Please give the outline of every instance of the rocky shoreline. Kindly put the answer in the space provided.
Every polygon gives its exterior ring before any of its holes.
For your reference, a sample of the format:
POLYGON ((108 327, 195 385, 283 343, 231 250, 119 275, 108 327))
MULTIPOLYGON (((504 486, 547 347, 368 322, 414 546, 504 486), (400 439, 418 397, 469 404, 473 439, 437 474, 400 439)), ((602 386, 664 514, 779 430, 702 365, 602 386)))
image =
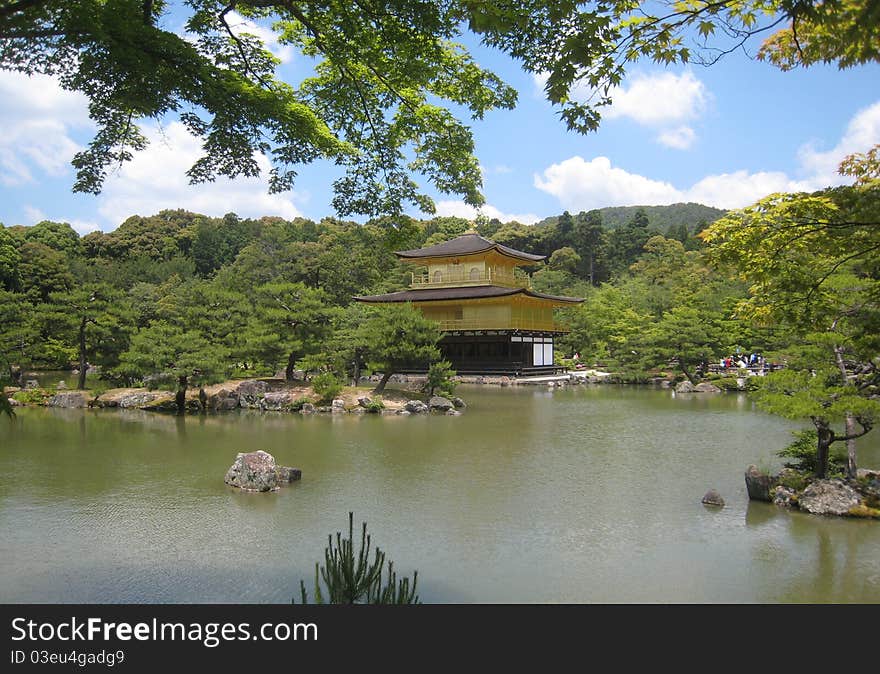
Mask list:
POLYGON ((787 468, 774 475, 762 472, 754 465, 750 465, 744 474, 749 499, 771 503, 786 509, 798 509, 812 514, 834 516, 880 519, 880 471, 859 469, 855 479, 831 478, 819 479, 797 470, 787 468))
MULTIPOLYGON (((226 382, 202 388, 193 388, 187 391, 185 406, 186 413, 222 412, 240 409, 304 414, 394 414, 401 415, 439 413, 451 416, 460 415, 467 405, 460 397, 446 398, 438 396, 422 399, 413 391, 389 389, 377 396, 367 387, 346 387, 332 400, 323 402, 306 382, 287 382, 279 379, 251 379, 226 382)), ((44 389, 38 388, 20 389, 6 388, 12 406, 40 406, 74 409, 84 408, 101 409, 114 408, 173 413, 178 411, 174 392, 139 388, 119 388, 100 392, 44 389)))

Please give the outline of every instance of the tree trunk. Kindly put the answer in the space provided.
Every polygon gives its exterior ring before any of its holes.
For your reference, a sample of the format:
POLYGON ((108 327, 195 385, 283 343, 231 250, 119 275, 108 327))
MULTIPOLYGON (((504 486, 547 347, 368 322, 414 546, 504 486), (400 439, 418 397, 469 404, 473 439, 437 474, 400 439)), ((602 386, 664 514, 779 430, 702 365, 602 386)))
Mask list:
POLYGON ((202 414, 206 411, 207 405, 207 395, 203 387, 199 388, 198 398, 202 414))
POLYGON ((297 358, 297 352, 291 352, 288 357, 288 361, 285 370, 285 378, 288 382, 294 380, 295 365, 297 358))
MULTIPOLYGON (((846 441, 847 453, 847 457, 846 474, 848 478, 855 479, 857 474, 856 450, 854 437, 849 437, 846 441)), ((853 436, 857 434, 855 426, 855 420, 852 414, 847 413, 845 420, 846 436, 853 436)))
POLYGON ((86 358, 86 343, 85 334, 87 319, 83 317, 80 325, 78 338, 79 348, 79 370, 77 390, 85 390, 87 371, 88 368, 86 358))
POLYGON ((683 359, 680 356, 678 359, 680 369, 686 377, 691 384, 696 384, 694 378, 688 371, 683 359))
MULTIPOLYGON (((856 435, 855 420, 851 413, 847 412, 845 418, 845 433, 847 437, 846 443, 847 451, 847 460, 846 473, 848 478, 855 479, 857 472, 856 449, 855 440, 854 436, 856 435)), ((845 362, 843 356, 843 351, 842 347, 835 345, 834 350, 837 365, 842 377, 844 384, 848 379, 848 375, 845 362)))
POLYGON ((179 378, 179 386, 175 398, 178 414, 182 415, 185 414, 186 398, 186 393, 188 385, 188 377, 182 374, 179 378))
POLYGON ((374 393, 381 393, 384 389, 391 376, 395 373, 389 370, 384 373, 381 380, 377 386, 374 390, 374 393))
POLYGON ((834 434, 826 422, 814 422, 817 429, 817 454, 816 477, 820 479, 825 479, 827 472, 828 461, 830 450, 830 446, 834 439, 834 434))

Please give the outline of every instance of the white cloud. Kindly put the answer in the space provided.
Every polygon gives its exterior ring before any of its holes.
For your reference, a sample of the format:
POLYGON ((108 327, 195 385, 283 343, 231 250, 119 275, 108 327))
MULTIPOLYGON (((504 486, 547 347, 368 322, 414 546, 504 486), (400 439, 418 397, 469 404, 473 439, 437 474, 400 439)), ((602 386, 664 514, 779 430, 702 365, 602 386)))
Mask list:
POLYGON ((654 180, 613 166, 607 157, 597 157, 588 162, 578 155, 546 168, 541 176, 536 175, 534 184, 539 189, 557 197, 562 207, 571 212, 609 206, 648 205, 662 205, 683 202, 696 202, 723 208, 736 208, 745 206, 770 193, 780 191, 798 191, 806 188, 805 183, 791 180, 782 172, 761 172, 750 174, 745 171, 707 176, 688 188, 680 189, 668 182, 654 180))
POLYGON ((293 58, 295 51, 292 46, 279 44, 278 39, 278 35, 270 29, 259 25, 253 21, 243 17, 236 12, 232 11, 227 14, 227 22, 235 35, 240 35, 245 33, 254 35, 262 41, 267 49, 283 63, 289 63, 293 58))
MULTIPOLYGON (((678 75, 666 72, 636 74, 628 78, 629 87, 614 87, 608 94, 612 101, 610 106, 600 109, 603 119, 610 120, 627 118, 641 125, 661 130, 656 140, 664 146, 681 150, 689 149, 697 138, 694 129, 682 123, 701 117, 711 97, 704 84, 688 70, 678 75)), ((572 100, 586 103, 594 94, 587 84, 580 83, 574 85, 570 93, 572 100)), ((534 86, 543 93, 548 77, 546 73, 533 74, 534 86)))
POLYGON ((26 205, 23 209, 27 218, 29 222, 28 224, 33 224, 47 219, 44 212, 38 208, 34 207, 30 205, 26 205))
MULTIPOLYGON (((290 219, 302 215, 287 195, 268 194, 268 184, 264 178, 239 178, 231 180, 219 176, 214 183, 190 185, 186 172, 202 154, 200 141, 189 133, 180 122, 172 122, 161 132, 156 126, 143 129, 150 143, 147 149, 136 154, 133 159, 107 178, 103 191, 99 198, 99 213, 114 227, 133 214, 149 215, 164 209, 183 208, 211 216, 221 216, 230 211, 244 217, 260 217, 266 215, 275 215, 290 219)), ((264 155, 257 156, 262 176, 268 175, 270 164, 264 155)))
POLYGON ((691 127, 685 126, 681 126, 676 128, 663 131, 657 138, 657 142, 670 148, 683 150, 688 149, 692 146, 697 136, 691 127))
POLYGON ((705 109, 709 96, 705 85, 690 72, 686 71, 680 75, 666 72, 650 74, 637 74, 630 78, 631 85, 627 88, 619 87, 612 89, 609 94, 613 104, 602 114, 605 119, 629 118, 640 124, 648 126, 661 126, 678 123, 699 117, 705 109))
POLYGON ((533 176, 535 187, 556 197, 563 208, 572 211, 586 210, 608 206, 641 205, 660 205, 691 201, 722 208, 742 208, 773 192, 813 191, 832 185, 846 182, 837 173, 837 166, 847 154, 867 150, 880 142, 880 101, 855 114, 838 143, 831 150, 819 153, 812 144, 804 145, 798 153, 799 165, 798 177, 794 178, 783 172, 773 171, 750 172, 742 170, 705 176, 689 187, 679 188, 668 182, 655 180, 614 166, 607 157, 596 157, 588 161, 578 155, 548 166, 542 174, 533 176))
POLYGON ((810 176, 815 190, 826 186, 846 182, 837 172, 838 165, 845 156, 857 152, 864 152, 880 142, 880 100, 872 105, 858 112, 849 123, 843 136, 833 149, 823 152, 817 150, 814 143, 804 144, 799 153, 799 160, 804 174, 810 176))
POLYGON ((544 169, 543 176, 536 175, 534 179, 535 187, 556 197, 567 211, 577 211, 613 205, 667 204, 681 201, 681 193, 670 183, 650 179, 612 166, 609 158, 599 156, 588 162, 578 155, 544 169))
POLYGON ((436 202, 436 215, 446 217, 459 217, 472 220, 481 214, 490 219, 494 218, 504 222, 516 221, 525 224, 533 224, 542 218, 534 213, 520 214, 508 214, 491 205, 484 205, 479 210, 459 200, 447 200, 436 202))
POLYGON ((54 78, 43 75, 29 76, 14 72, 0 72, 0 128, 4 129, 0 137, 0 185, 16 186, 37 181, 36 173, 58 176, 71 171, 70 160, 81 147, 70 137, 73 129, 93 126, 88 117, 87 99, 84 95, 63 90, 54 78))
POLYGON ((94 222, 90 222, 76 219, 72 220, 64 217, 50 217, 46 215, 44 211, 31 205, 25 205, 22 210, 25 214, 26 219, 24 222, 18 223, 27 226, 31 226, 39 222, 46 220, 70 224, 73 229, 81 235, 100 229, 99 225, 94 222))

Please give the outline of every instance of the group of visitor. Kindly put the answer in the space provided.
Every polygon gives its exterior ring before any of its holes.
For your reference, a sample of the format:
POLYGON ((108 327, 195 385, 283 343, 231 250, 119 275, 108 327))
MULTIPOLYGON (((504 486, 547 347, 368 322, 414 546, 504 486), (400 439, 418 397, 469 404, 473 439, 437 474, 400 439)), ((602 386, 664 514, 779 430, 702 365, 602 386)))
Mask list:
POLYGON ((750 354, 739 354, 735 356, 730 356, 720 359, 720 367, 725 370, 730 369, 750 369, 762 371, 770 365, 761 354, 754 352, 750 354))

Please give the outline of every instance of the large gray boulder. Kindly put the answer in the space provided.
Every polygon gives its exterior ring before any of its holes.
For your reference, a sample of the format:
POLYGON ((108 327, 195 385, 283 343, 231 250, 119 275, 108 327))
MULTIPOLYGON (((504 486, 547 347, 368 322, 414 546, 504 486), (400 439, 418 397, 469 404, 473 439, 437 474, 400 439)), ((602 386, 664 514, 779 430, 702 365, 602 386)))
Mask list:
POLYGON ((432 396, 428 402, 428 408, 433 411, 445 412, 454 409, 455 407, 454 403, 450 400, 444 397, 438 396, 432 396))
POLYGON ((301 470, 286 466, 277 466, 274 457, 265 451, 259 450, 254 452, 237 454, 236 459, 228 470, 224 479, 225 483, 245 491, 264 492, 277 490, 279 485, 288 484, 297 480, 301 479, 301 470))
POLYGON ((709 382, 702 382, 698 384, 693 388, 693 392, 706 393, 717 393, 722 392, 720 388, 709 382))
POLYGON ((88 405, 84 394, 80 392, 70 392, 68 393, 59 393, 51 397, 46 404, 50 407, 71 408, 84 408, 88 405))
POLYGON ((424 402, 417 400, 410 400, 405 404, 404 409, 411 413, 420 414, 429 412, 429 408, 424 402))
POLYGON ((745 480, 748 493, 750 499, 755 500, 769 502, 773 501, 769 492, 774 485, 774 480, 770 475, 763 473, 754 465, 750 465, 745 472, 745 480))
POLYGON ((130 393, 119 396, 116 400, 117 406, 123 408, 138 408, 155 400, 159 395, 152 393, 136 392, 138 393, 130 393))
POLYGON ((239 404, 239 396, 236 391, 222 388, 207 397, 206 407, 211 410, 218 411, 227 411, 237 408, 239 404))
POLYGON ((283 411, 289 408, 292 401, 290 394, 283 392, 276 392, 274 393, 265 393, 260 404, 260 408, 264 410, 275 411, 283 411))
POLYGON ((455 407, 461 409, 466 408, 467 406, 464 400, 463 400, 459 397, 453 397, 452 401, 455 407))
POLYGON ((813 514, 843 516, 848 514, 850 510, 860 504, 860 495, 842 480, 838 479, 815 480, 804 490, 799 499, 800 508, 813 514))
POLYGON ((346 413, 345 400, 341 398, 337 398, 332 400, 331 407, 331 413, 336 414, 346 413))
POLYGON ((690 393, 694 391, 694 387, 689 380, 685 380, 676 385, 675 390, 678 393, 690 393))
POLYGON ((239 384, 236 390, 239 398, 239 405, 243 408, 254 408, 258 409, 262 408, 263 399, 268 389, 268 385, 264 381, 249 380, 239 384))

